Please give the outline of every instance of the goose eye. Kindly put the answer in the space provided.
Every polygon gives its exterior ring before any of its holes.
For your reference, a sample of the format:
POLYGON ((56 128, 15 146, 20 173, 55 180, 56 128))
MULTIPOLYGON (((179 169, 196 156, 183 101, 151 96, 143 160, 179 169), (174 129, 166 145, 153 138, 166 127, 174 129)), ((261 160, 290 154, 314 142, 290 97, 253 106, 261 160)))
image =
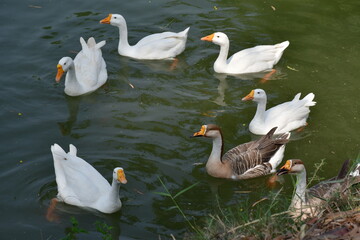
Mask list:
POLYGON ((63 64, 66 65, 66 63, 63 64))
POLYGON ((220 36, 217 36, 218 39, 220 36))
POLYGON ((117 17, 114 17, 114 19, 117 19, 117 17))

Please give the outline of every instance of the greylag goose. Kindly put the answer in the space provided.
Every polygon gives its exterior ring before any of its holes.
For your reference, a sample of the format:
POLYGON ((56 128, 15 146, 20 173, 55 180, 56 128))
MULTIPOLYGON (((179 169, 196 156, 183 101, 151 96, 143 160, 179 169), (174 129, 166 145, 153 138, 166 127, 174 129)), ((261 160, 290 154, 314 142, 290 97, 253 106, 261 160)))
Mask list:
POLYGON ((223 148, 224 148, 222 132, 219 126, 212 124, 202 126, 200 131, 194 133, 192 137, 205 137, 213 139, 213 145, 212 150, 206 165, 206 169, 208 174, 214 177, 220 178, 239 179, 248 179, 266 175, 272 172, 275 172, 276 167, 279 165, 283 157, 285 148, 285 144, 289 141, 290 133, 286 133, 281 135, 276 138, 272 138, 276 128, 271 129, 266 135, 257 140, 242 144, 235 147, 223 154, 223 148))
POLYGON ((348 170, 349 160, 344 162, 337 176, 327 180, 323 181, 308 189, 307 190, 306 175, 306 170, 303 162, 298 159, 293 159, 291 160, 287 160, 284 166, 277 171, 277 175, 290 174, 296 174, 297 177, 295 193, 293 197, 289 208, 292 212, 291 215, 305 219, 308 217, 312 217, 316 216, 321 212, 324 201, 328 200, 336 194, 342 194, 352 185, 360 182, 360 177, 355 173, 358 173, 360 169, 360 165, 351 173, 348 176, 348 170))

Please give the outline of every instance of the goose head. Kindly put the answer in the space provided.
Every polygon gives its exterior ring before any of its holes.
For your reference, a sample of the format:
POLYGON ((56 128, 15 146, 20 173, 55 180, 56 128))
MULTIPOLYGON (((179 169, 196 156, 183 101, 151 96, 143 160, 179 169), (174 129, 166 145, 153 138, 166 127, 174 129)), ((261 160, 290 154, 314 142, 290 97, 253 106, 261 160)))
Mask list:
POLYGON ((73 64, 73 60, 69 57, 64 57, 62 58, 61 58, 57 65, 57 69, 56 82, 59 82, 63 74, 68 71, 68 70, 71 66, 73 64))
POLYGON ((251 91, 248 95, 243 98, 242 97, 242 101, 247 101, 251 100, 257 102, 263 101, 265 100, 266 102, 266 94, 264 90, 262 89, 255 89, 251 91))
POLYGON ((293 159, 291 160, 287 160, 284 166, 283 166, 277 171, 277 175, 281 175, 290 173, 291 174, 297 174, 302 172, 305 171, 305 167, 303 162, 299 159, 293 159))
POLYGON ((209 124, 207 125, 202 125, 200 131, 194 133, 192 137, 203 137, 212 138, 216 138, 220 136, 221 138, 221 131, 220 127, 214 124, 209 124))
POLYGON ((212 42, 217 45, 221 45, 220 46, 229 44, 229 40, 226 34, 225 34, 221 32, 216 32, 212 34, 201 38, 201 40, 206 41, 212 42))
POLYGON ((113 179, 118 183, 126 184, 127 182, 123 168, 119 167, 118 167, 114 169, 113 174, 113 179))
POLYGON ((100 23, 105 24, 109 24, 111 25, 120 27, 121 26, 126 26, 126 22, 123 16, 119 14, 109 14, 108 17, 105 18, 100 21, 100 23))

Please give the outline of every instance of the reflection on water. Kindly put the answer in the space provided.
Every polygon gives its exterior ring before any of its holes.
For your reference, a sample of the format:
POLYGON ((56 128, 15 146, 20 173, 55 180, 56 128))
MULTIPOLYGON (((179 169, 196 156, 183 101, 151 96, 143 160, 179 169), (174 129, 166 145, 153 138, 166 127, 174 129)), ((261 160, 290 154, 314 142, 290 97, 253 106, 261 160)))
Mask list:
POLYGON ((264 78, 267 74, 267 72, 252 73, 242 74, 233 74, 215 73, 212 75, 219 80, 218 88, 217 86, 218 92, 218 96, 214 101, 214 103, 218 104, 220 106, 227 106, 226 101, 225 103, 226 90, 229 86, 227 82, 227 78, 230 77, 237 79, 235 80, 244 81, 249 81, 260 80, 259 82, 262 84, 268 83, 266 82, 276 80, 286 79, 286 74, 282 73, 280 68, 275 70, 277 71, 268 78, 264 78))
POLYGON ((74 124, 75 124, 77 120, 78 110, 79 112, 79 107, 81 100, 82 97, 74 97, 66 96, 66 100, 68 111, 68 117, 66 121, 62 122, 58 122, 58 125, 61 132, 63 136, 70 135, 74 124))
POLYGON ((213 75, 219 80, 219 84, 217 90, 218 88, 218 97, 213 101, 217 104, 221 106, 226 106, 227 104, 225 102, 225 92, 228 87, 227 81, 226 79, 227 75, 226 74, 222 74, 216 73, 213 75))

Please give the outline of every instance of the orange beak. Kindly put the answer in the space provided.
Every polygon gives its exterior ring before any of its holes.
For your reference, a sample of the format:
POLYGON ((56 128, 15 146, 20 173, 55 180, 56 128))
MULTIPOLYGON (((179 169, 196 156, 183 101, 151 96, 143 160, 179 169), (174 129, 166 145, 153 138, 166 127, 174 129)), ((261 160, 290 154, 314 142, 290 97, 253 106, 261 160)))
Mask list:
POLYGON ((201 38, 201 40, 206 41, 212 42, 213 36, 214 38, 215 33, 212 34, 201 38))
POLYGON ((248 95, 243 98, 242 97, 242 101, 244 101, 253 100, 254 98, 254 90, 252 90, 248 95))
POLYGON ((201 131, 199 131, 195 133, 194 133, 192 137, 197 137, 204 136, 206 132, 206 125, 202 125, 201 129, 199 130, 201 131))
POLYGON ((280 175, 285 174, 290 172, 291 168, 292 162, 291 160, 287 160, 284 166, 280 168, 277 172, 277 175, 280 175))
POLYGON ((117 172, 117 180, 123 184, 126 184, 127 182, 127 178, 126 180, 125 174, 123 170, 124 169, 119 169, 117 172))
POLYGON ((105 24, 110 24, 111 19, 112 15, 113 14, 109 14, 108 17, 105 18, 100 21, 100 23, 105 24))
POLYGON ((64 71, 61 65, 59 63, 57 66, 57 74, 55 79, 57 83, 59 82, 61 78, 64 73, 64 71))

